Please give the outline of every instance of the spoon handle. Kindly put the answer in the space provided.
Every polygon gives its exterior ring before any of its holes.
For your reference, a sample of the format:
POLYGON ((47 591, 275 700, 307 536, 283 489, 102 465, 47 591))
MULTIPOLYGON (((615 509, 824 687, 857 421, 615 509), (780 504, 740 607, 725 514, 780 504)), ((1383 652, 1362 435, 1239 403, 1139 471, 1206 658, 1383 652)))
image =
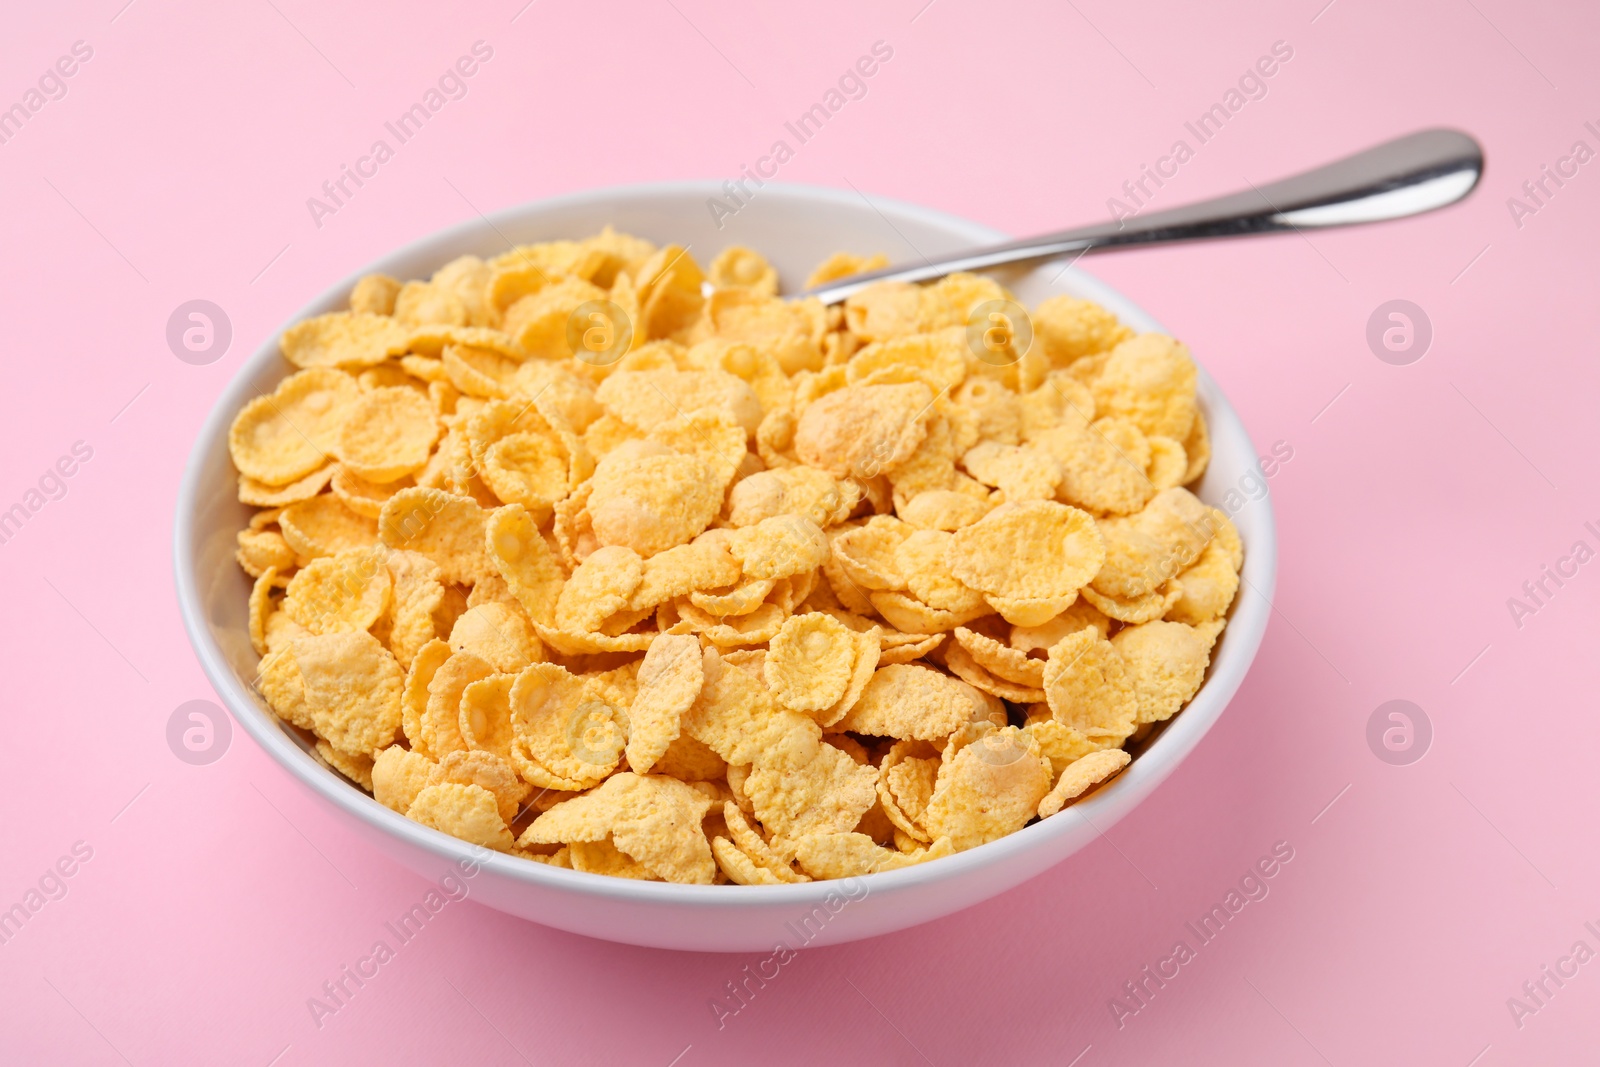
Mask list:
POLYGON ((1447 129, 1431 129, 1403 136, 1314 169, 1266 185, 1172 209, 1029 238, 848 277, 805 292, 827 304, 837 304, 877 280, 922 281, 952 273, 1123 247, 1359 224, 1406 217, 1444 207, 1465 197, 1476 185, 1483 171, 1483 151, 1470 135, 1447 129))

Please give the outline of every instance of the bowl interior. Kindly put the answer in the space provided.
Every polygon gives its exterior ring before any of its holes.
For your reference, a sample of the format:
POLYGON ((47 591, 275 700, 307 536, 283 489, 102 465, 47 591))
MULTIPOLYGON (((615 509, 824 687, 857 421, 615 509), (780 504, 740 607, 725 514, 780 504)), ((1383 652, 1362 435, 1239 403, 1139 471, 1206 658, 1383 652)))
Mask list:
MULTIPOLYGON (((770 184, 718 225, 709 204, 726 194, 710 181, 613 188, 544 201, 473 220, 417 241, 332 286, 288 322, 342 308, 357 276, 378 271, 402 279, 425 276, 459 254, 496 255, 515 243, 588 236, 606 225, 662 243, 684 244, 702 264, 730 244, 755 248, 777 267, 785 293, 797 292, 811 269, 833 252, 886 253, 894 263, 1004 240, 1008 236, 978 224, 914 206, 849 192, 770 184)), ((817 895, 828 882, 776 887, 677 886, 592 876, 499 856, 483 859, 473 847, 404 819, 353 787, 323 764, 299 735, 278 720, 251 685, 258 663, 246 630, 250 581, 234 561, 235 536, 253 510, 239 503, 226 439, 233 416, 248 399, 270 390, 293 369, 279 354, 277 334, 264 340, 220 397, 194 445, 177 506, 174 547, 177 590, 186 627, 207 675, 238 722, 297 778, 346 812, 445 862, 470 858, 518 882, 560 885, 619 900, 674 900, 724 904, 757 895, 801 901, 817 895)), ((1213 456, 1198 491, 1202 499, 1229 512, 1247 549, 1241 589, 1201 690, 1186 709, 1146 742, 1138 759, 1111 784, 1076 806, 1102 830, 1133 807, 1192 749, 1237 689, 1267 627, 1276 561, 1276 547, 1270 499, 1240 496, 1241 483, 1256 466, 1256 450, 1198 354, 1200 404, 1211 432, 1213 456)), ((1058 292, 1094 299, 1139 331, 1160 331, 1160 323, 1126 298, 1081 270, 1048 263, 1032 268, 993 272, 1028 307, 1058 292)), ((1088 840, 1079 821, 1051 818, 989 845, 924 865, 870 877, 877 884, 906 886, 951 877, 1069 832, 1088 840)), ((1054 848, 1057 860, 1077 845, 1054 848)))

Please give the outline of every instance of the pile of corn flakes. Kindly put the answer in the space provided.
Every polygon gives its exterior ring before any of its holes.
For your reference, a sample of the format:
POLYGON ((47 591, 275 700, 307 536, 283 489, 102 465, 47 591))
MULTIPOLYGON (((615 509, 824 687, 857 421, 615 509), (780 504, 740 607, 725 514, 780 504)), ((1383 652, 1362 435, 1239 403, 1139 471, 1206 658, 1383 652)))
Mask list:
MULTIPOLYGON (((240 410, 229 437, 242 502, 260 509, 238 537, 238 561, 255 580, 248 610, 260 692, 284 721, 310 734, 325 762, 392 809, 436 830, 531 861, 635 879, 770 886, 898 869, 990 842, 1057 813, 1130 763, 1127 746, 1179 711, 1200 687, 1239 580, 1243 546, 1228 518, 1187 491, 1210 454, 1189 352, 1168 336, 1134 333, 1095 303, 1058 295, 1027 315, 994 280, 960 273, 926 286, 877 282, 838 307, 779 297, 776 271, 755 251, 730 247, 702 270, 689 253, 612 232, 451 261, 425 282, 368 275, 353 288, 349 308, 289 327, 281 351, 297 371, 240 410)), ((819 267, 811 286, 883 264, 841 253, 819 267)))

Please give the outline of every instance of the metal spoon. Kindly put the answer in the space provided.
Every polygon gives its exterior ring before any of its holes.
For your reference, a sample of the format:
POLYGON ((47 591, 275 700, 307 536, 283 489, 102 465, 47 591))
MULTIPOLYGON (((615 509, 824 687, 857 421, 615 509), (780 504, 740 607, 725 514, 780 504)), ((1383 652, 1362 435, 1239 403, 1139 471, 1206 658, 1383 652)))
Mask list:
POLYGON ((1402 137, 1297 175, 1249 190, 1151 214, 1039 236, 848 277, 805 292, 827 304, 838 304, 876 280, 921 281, 952 273, 1123 247, 1341 226, 1401 218, 1445 207, 1469 195, 1480 179, 1484 166, 1482 147, 1469 135, 1449 129, 1430 129, 1402 137))

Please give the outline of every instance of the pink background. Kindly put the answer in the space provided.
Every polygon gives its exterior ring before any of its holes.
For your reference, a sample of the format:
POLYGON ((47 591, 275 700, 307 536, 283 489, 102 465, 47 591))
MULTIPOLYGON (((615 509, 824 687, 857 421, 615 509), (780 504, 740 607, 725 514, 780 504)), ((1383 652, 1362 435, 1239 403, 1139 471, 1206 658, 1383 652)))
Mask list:
POLYGON ((1505 602, 1600 520, 1594 463, 1600 162, 1587 165, 1519 228, 1505 202, 1600 119, 1592 52, 1600 14, 1585 4, 1323 0, 1176 5, 904 2, 777 7, 698 0, 582 5, 551 0, 345 6, 296 1, 107 0, 18 8, 0 39, 0 104, 10 103, 78 39, 94 56, 0 153, 0 285, 8 312, 0 427, 0 509, 15 503, 79 439, 94 455, 0 552, 6 612, 0 909, 14 903, 78 840, 94 855, 0 952, 0 1060, 62 1063, 976 1063, 1552 1064, 1578 1062, 1600 1037, 1600 962, 1590 962, 1519 1028, 1505 1002, 1600 922, 1594 647, 1600 564, 1588 565, 1518 629, 1505 602), (240 361, 307 298, 376 255, 482 210, 603 184, 736 175, 880 38, 895 55, 781 176, 920 202, 1022 234, 1105 217, 1107 201, 1279 39, 1294 58, 1158 195, 1161 207, 1263 181, 1423 125, 1456 125, 1482 138, 1491 163, 1481 191, 1451 212, 1383 228, 1109 256, 1091 267, 1164 320, 1218 376, 1263 452, 1283 440, 1294 454, 1271 481, 1283 540, 1277 613, 1252 673, 1220 724, 1158 794, 1096 844, 1032 883, 951 918, 879 940, 802 954, 720 1031, 707 1004, 752 958, 637 950, 553 932, 469 903, 451 906, 336 1015, 315 1026, 305 1004, 427 888, 356 840, 237 731, 222 761, 191 767, 172 756, 164 732, 174 707, 211 694, 182 634, 172 592, 169 517, 192 435, 240 361), (479 38, 495 57, 337 216, 313 226, 305 201, 479 38), (1107 1004, 1280 840, 1295 852, 1269 888, 1120 1030, 1107 1004), (233 320, 233 347, 209 367, 180 363, 163 339, 169 312, 193 297, 217 301, 233 320), (1431 350, 1409 367, 1380 363, 1364 341, 1369 314, 1395 297, 1417 302, 1435 329, 1431 350), (1367 717, 1394 697, 1420 704, 1435 728, 1426 759, 1390 767, 1367 748, 1367 717))

